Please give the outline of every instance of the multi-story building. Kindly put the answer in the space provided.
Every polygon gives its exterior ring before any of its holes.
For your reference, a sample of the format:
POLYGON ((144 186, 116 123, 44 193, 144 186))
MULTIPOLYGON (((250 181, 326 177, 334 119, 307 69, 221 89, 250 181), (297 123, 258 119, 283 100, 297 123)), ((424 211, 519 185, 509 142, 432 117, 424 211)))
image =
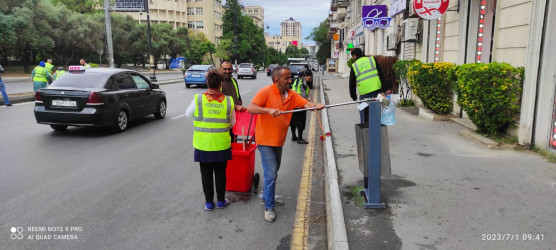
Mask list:
MULTIPOLYGON (((172 1, 166 0, 148 0, 151 23, 171 23, 175 28, 182 27, 188 27, 190 31, 204 33, 211 42, 216 44, 220 43, 218 38, 222 36, 222 32, 224 9, 222 5, 222 0, 176 0, 172 1)), ((145 13, 137 12, 122 12, 120 13, 129 15, 141 22, 146 22, 147 18, 145 13)))
POLYGON ((301 41, 302 27, 300 22, 296 21, 291 17, 290 18, 282 22, 281 23, 281 31, 280 35, 282 36, 289 37, 295 37, 298 42, 300 43, 301 41))
POLYGON ((297 43, 297 47, 299 48, 301 44, 299 42, 297 37, 285 36, 277 36, 279 35, 274 36, 270 36, 266 34, 265 35, 265 40, 268 46, 277 50, 280 52, 285 53, 286 49, 289 45, 295 44, 296 41, 297 43))
POLYGON ((264 9, 260 6, 245 6, 242 8, 242 12, 246 15, 252 17, 253 20, 256 26, 260 28, 264 28, 264 9))
MULTIPOLYGON (((407 0, 407 4, 396 5, 404 0, 332 0, 329 21, 330 28, 329 37, 332 41, 331 59, 337 61, 339 73, 348 74, 346 44, 351 44, 362 49, 366 55, 380 55, 397 56, 399 60, 418 59, 424 62, 447 62, 462 64, 479 62, 486 63, 496 61, 509 63, 515 67, 525 66, 525 75, 521 99, 521 110, 516 130, 508 132, 517 136, 520 144, 531 145, 556 152, 556 81, 554 77, 556 73, 556 49, 552 48, 556 41, 556 5, 555 1, 539 0, 485 1, 481 0, 472 0, 450 1, 447 12, 438 19, 425 20, 418 17, 411 7, 414 0, 407 0), (361 6, 374 5, 387 5, 388 16, 392 18, 388 27, 371 30, 362 27, 361 6), (402 11, 397 13, 391 13, 394 8, 402 11)), ((454 116, 465 116, 456 103, 453 108, 454 116)))

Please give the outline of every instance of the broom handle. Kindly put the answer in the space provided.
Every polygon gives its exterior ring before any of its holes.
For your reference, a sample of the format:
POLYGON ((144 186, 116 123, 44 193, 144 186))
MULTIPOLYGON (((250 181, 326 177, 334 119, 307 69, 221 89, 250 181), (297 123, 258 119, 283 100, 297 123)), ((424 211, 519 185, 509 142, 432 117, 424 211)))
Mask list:
MULTIPOLYGON (((372 99, 367 99, 355 101, 340 103, 335 104, 325 105, 325 108, 329 108, 338 106, 342 106, 347 105, 359 103, 373 101, 378 100, 375 98, 370 98, 372 99)), ((316 110, 316 107, 312 107, 314 108, 294 109, 296 110, 285 111, 281 111, 282 114, 286 113, 290 113, 303 111, 316 110)))

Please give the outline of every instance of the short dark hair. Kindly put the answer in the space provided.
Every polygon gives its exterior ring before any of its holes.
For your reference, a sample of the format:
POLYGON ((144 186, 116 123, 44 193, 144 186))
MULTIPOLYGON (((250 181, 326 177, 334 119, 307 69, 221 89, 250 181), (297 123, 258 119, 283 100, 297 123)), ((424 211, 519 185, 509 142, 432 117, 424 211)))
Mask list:
POLYGON ((351 50, 351 54, 352 56, 354 55, 358 57, 358 58, 363 56, 363 53, 361 49, 359 48, 355 48, 351 50))
POLYGON ((227 60, 222 60, 220 64, 221 67, 224 63, 229 63, 233 65, 231 61, 227 60))
POLYGON ((278 66, 274 68, 271 73, 271 78, 273 82, 277 79, 279 78, 282 73, 282 70, 290 70, 289 68, 281 66, 278 66))
POLYGON ((216 89, 220 88, 222 82, 224 78, 222 74, 221 74, 216 70, 212 70, 210 71, 209 71, 206 78, 207 78, 207 84, 209 88, 216 89))

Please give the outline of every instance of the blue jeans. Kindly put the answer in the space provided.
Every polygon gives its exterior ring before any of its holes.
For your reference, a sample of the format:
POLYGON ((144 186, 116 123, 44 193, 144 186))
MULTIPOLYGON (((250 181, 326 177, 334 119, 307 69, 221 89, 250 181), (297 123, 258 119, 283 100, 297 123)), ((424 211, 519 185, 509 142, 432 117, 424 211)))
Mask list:
POLYGON ((265 201, 265 209, 274 208, 275 206, 275 188, 277 176, 277 173, 280 167, 282 151, 282 147, 277 147, 258 145, 259 153, 260 151, 262 165, 264 174, 263 189, 263 198, 265 201))
MULTIPOLYGON (((366 108, 360 111, 360 120, 362 124, 368 122, 369 119, 368 114, 368 107, 366 107, 366 108)), ((377 97, 380 90, 377 90, 360 96, 359 100, 362 100, 368 98, 373 98, 377 97)))
POLYGON ((10 104, 10 102, 8 98, 8 96, 5 90, 5 85, 1 77, 0 78, 0 91, 2 95, 4 102, 5 106, 6 105, 10 104))

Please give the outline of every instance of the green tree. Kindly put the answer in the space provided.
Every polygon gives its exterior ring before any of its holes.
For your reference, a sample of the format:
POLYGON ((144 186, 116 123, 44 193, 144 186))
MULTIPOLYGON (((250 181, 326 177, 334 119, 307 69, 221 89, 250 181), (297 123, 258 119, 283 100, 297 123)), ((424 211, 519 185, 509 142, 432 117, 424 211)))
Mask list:
POLYGON ((215 55, 223 60, 229 60, 231 55, 231 51, 233 46, 233 42, 231 40, 227 39, 222 39, 216 50, 215 55))
MULTIPOLYGON (((133 43, 136 38, 134 33, 129 31, 134 31, 138 25, 137 21, 130 16, 126 15, 124 16, 116 13, 111 15, 112 30, 113 44, 113 53, 115 66, 119 68, 125 63, 129 61, 133 61, 134 55, 133 47, 133 43)), ((147 43, 146 39, 141 41, 144 43, 147 43)))
POLYGON ((286 49, 285 53, 288 57, 299 58, 300 56, 300 52, 296 45, 289 45, 286 49))
POLYGON ((96 0, 50 0, 55 4, 62 4, 66 6, 66 7, 74 12, 75 12, 83 14, 91 14, 97 12, 103 12, 102 8, 104 4, 104 1, 96 0))
POLYGON ((186 57, 188 62, 192 64, 201 64, 203 61, 204 56, 205 56, 209 49, 207 45, 210 42, 204 33, 197 32, 193 32, 188 34, 188 41, 186 57))
POLYGON ((172 34, 173 29, 171 24, 167 23, 161 23, 157 24, 151 24, 152 34, 152 41, 153 53, 155 64, 155 68, 157 68, 157 62, 162 58, 160 57, 165 56, 169 53, 169 49, 170 41, 173 39, 172 34))
MULTIPOLYGON (((181 27, 172 32, 172 40, 171 38, 168 48, 169 46, 169 56, 173 59, 177 58, 180 55, 185 55, 185 53, 187 46, 187 36, 189 32, 187 28, 185 27, 181 27)), ((169 62, 166 67, 169 68, 169 62)))
POLYGON ((300 56, 305 58, 309 58, 310 54, 309 56, 309 51, 305 48, 301 48, 299 51, 300 56))
POLYGON ((223 17, 223 31, 222 40, 227 39, 233 42, 230 59, 240 62, 252 62, 258 64, 263 64, 263 57, 265 50, 265 42, 263 29, 256 26, 251 18, 242 14, 241 10, 241 6, 238 2, 238 0, 229 0, 227 3, 227 8, 223 17))
POLYGON ((331 39, 328 38, 328 21, 326 18, 319 26, 314 28, 310 35, 306 38, 313 40, 319 48, 317 52, 316 57, 319 63, 320 64, 324 64, 326 60, 330 55, 331 49, 331 39))

